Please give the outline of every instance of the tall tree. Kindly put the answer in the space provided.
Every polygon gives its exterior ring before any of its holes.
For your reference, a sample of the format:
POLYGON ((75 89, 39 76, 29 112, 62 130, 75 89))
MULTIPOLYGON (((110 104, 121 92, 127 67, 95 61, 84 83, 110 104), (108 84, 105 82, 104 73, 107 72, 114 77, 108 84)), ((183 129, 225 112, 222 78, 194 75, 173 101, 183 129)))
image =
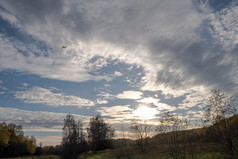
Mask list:
POLYGON ((151 134, 151 130, 152 126, 148 124, 146 120, 144 121, 136 120, 135 119, 132 123, 131 127, 130 127, 133 132, 133 134, 137 142, 138 146, 142 147, 141 148, 141 151, 144 151, 147 144, 148 144, 148 140, 151 134))
POLYGON ((227 153, 229 153, 233 154, 234 144, 232 140, 232 132, 230 128, 230 126, 229 117, 233 116, 235 114, 236 110, 235 106, 234 105, 234 99, 232 96, 228 96, 226 93, 222 92, 219 90, 212 90, 212 94, 207 100, 207 104, 204 110, 205 111, 204 115, 205 119, 204 121, 205 125, 212 125, 213 130, 214 134, 219 140, 224 149, 227 153))
POLYGON ((88 139, 90 144, 92 148, 92 149, 99 150, 110 148, 114 147, 113 146, 112 143, 112 139, 114 136, 114 130, 109 124, 105 123, 103 118, 102 117, 98 115, 98 116, 91 118, 87 129, 88 135, 88 139))
POLYGON ((76 158, 78 154, 82 151, 82 148, 84 151, 86 142, 85 140, 83 130, 83 126, 81 122, 80 121, 76 122, 73 115, 68 115, 67 114, 66 119, 64 119, 63 135, 62 142, 62 156, 65 158, 76 158))
POLYGON ((167 111, 163 117, 161 117, 160 124, 157 128, 157 131, 162 135, 163 135, 162 141, 166 148, 169 152, 172 158, 176 159, 185 158, 186 152, 186 143, 185 143, 182 141, 185 137, 186 134, 185 133, 181 133, 181 130, 183 130, 187 128, 188 121, 186 120, 188 119, 182 119, 167 111))

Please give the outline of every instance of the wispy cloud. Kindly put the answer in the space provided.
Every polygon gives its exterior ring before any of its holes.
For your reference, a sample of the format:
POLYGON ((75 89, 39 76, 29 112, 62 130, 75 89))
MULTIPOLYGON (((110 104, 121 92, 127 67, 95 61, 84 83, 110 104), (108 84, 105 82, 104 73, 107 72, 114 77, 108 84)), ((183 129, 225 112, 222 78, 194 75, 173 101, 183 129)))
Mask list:
POLYGON ((236 17, 238 16, 238 6, 234 5, 230 5, 232 6, 228 6, 228 8, 225 8, 220 11, 216 12, 214 12, 208 15, 208 18, 212 27, 210 30, 210 33, 211 31, 213 37, 218 41, 215 42, 222 44, 225 49, 231 50, 237 47, 238 39, 237 32, 238 34, 238 21, 236 17))
POLYGON ((97 110, 102 116, 107 116, 115 118, 118 120, 123 120, 132 118, 131 117, 132 111, 133 109, 126 105, 127 106, 116 106, 106 107, 102 107, 97 110))
POLYGON ((53 93, 52 90, 47 89, 39 87, 33 87, 32 89, 24 91, 18 91, 15 93, 15 97, 18 99, 22 99, 25 103, 37 103, 44 104, 52 106, 75 106, 79 107, 86 106, 94 106, 95 104, 93 101, 86 99, 81 98, 77 96, 74 96, 66 95, 62 93, 53 93))

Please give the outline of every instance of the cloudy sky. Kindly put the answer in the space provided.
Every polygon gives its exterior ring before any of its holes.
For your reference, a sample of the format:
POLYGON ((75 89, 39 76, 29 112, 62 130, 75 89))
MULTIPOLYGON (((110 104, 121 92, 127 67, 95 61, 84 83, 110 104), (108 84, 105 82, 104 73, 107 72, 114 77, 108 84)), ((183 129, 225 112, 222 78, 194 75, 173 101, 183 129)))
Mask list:
POLYGON ((165 111, 170 111, 179 116, 187 117, 193 120, 199 120, 202 114, 202 109, 205 100, 211 89, 220 89, 238 98, 238 0, 146 0, 66 0, 40 0, 36 1, 28 0, 6 0, 0 2, 0 122, 14 123, 23 125, 25 135, 33 135, 45 145, 54 144, 60 144, 62 132, 63 120, 66 114, 73 114, 78 119, 82 120, 86 128, 89 118, 99 114, 116 129, 116 136, 120 135, 133 119, 137 118, 156 122, 165 111))

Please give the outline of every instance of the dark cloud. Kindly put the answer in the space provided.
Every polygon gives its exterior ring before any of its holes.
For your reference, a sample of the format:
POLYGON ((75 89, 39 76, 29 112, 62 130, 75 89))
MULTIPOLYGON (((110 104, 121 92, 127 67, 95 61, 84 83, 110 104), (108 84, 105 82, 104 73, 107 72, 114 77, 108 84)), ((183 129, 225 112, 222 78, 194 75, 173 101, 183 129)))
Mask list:
POLYGON ((232 56, 233 52, 223 52, 219 54, 215 53, 214 51, 204 47, 203 43, 193 43, 189 44, 173 45, 173 43, 169 41, 165 42, 157 42, 151 51, 157 57, 154 62, 158 61, 162 62, 164 67, 157 74, 157 83, 172 87, 173 88, 188 88, 194 86, 204 85, 212 87, 224 88, 228 87, 228 85, 232 86, 232 83, 235 84, 233 79, 228 75, 234 71, 234 63, 230 63, 222 64, 221 61, 225 60, 227 55, 230 55, 237 59, 237 56, 232 56))

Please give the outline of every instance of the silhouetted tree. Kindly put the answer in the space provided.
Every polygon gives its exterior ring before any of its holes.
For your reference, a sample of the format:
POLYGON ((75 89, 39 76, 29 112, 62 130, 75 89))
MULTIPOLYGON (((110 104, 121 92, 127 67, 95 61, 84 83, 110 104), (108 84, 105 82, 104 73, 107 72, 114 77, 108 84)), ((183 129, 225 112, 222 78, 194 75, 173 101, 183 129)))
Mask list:
POLYGON ((232 140, 232 130, 231 132, 229 121, 229 117, 230 117, 235 114, 236 110, 235 106, 234 105, 234 98, 229 96, 225 93, 218 90, 212 90, 212 94, 207 100, 207 104, 204 110, 205 111, 204 115, 205 119, 204 121, 205 125, 212 125, 213 131, 214 135, 217 137, 224 149, 227 153, 233 154, 234 144, 232 140))
POLYGON ((40 154, 49 155, 53 155, 51 154, 56 155, 61 155, 62 146, 61 145, 57 145, 55 146, 41 146, 41 150, 40 154))
POLYGON ((65 158, 76 158, 79 153, 83 151, 87 148, 87 145, 84 136, 83 130, 83 126, 81 122, 76 122, 73 116, 74 115, 68 115, 67 114, 66 119, 64 119, 63 135, 62 142, 62 156, 65 158))
POLYGON ((146 146, 147 145, 149 140, 148 140, 151 134, 151 130, 152 126, 148 124, 146 120, 142 121, 138 120, 134 120, 131 126, 132 127, 130 127, 133 132, 134 138, 136 139, 138 146, 142 147, 141 148, 141 151, 144 151, 146 146))
POLYGON ((42 145, 43 146, 42 142, 41 141, 38 146, 37 146, 35 151, 35 155, 42 155, 43 153, 42 145))
POLYGON ((169 112, 166 112, 164 116, 162 117, 160 121, 160 125, 157 127, 157 131, 161 134, 164 134, 163 138, 162 136, 162 141, 165 146, 168 150, 172 158, 177 159, 181 159, 185 158, 186 152, 186 142, 185 144, 183 140, 185 137, 185 133, 184 133, 180 131, 186 129, 187 125, 187 119, 181 119, 177 116, 176 116, 169 112))
POLYGON ((88 140, 90 144, 92 149, 96 150, 100 150, 104 149, 111 148, 113 147, 112 143, 112 139, 114 136, 114 130, 109 124, 105 123, 102 117, 98 115, 98 116, 91 118, 87 129, 88 135, 88 140))

